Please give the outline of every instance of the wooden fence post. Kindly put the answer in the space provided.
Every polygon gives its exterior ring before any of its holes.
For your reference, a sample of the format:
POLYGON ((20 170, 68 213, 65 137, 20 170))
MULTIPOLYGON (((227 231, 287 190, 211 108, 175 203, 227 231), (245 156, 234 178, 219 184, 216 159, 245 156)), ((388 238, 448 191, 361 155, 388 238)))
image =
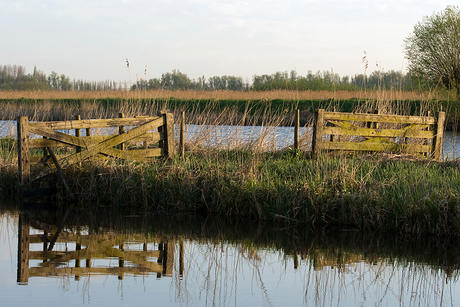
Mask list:
POLYGON ((174 126, 174 115, 171 113, 166 113, 163 115, 164 119, 164 131, 166 139, 165 146, 168 158, 172 158, 175 154, 175 147, 174 126))
MULTIPOLYGON (((75 129, 75 137, 81 137, 81 129, 75 129)), ((76 146, 76 152, 79 153, 80 153, 82 149, 80 148, 82 147, 76 146)), ((81 116, 79 115, 75 115, 75 120, 81 120, 81 116)), ((77 164, 80 166, 83 164, 80 162, 77 164)))
POLYGON ((440 111, 437 115, 437 120, 436 135, 434 139, 433 145, 434 155, 434 159, 438 161, 441 159, 441 155, 443 138, 444 129, 445 117, 445 112, 440 111))
POLYGON ((324 117, 324 109, 320 109, 315 111, 315 117, 313 133, 312 148, 312 156, 315 157, 321 153, 321 147, 323 133, 324 117))
POLYGON ((21 186, 27 185, 30 180, 30 160, 29 141, 28 120, 28 116, 21 116, 17 118, 17 129, 18 151, 18 171, 19 179, 21 186))
POLYGON ((297 109, 295 115, 295 120, 294 137, 294 149, 296 150, 300 149, 299 140, 299 135, 300 117, 300 111, 301 110, 297 109))
POLYGON ((184 157, 185 151, 185 113, 183 110, 181 113, 180 136, 180 156, 183 157, 184 157))
MULTIPOLYGON (((119 129, 119 134, 123 134, 125 130, 124 126, 120 126, 119 129)), ((124 143, 120 143, 119 145, 119 149, 122 150, 126 149, 125 148, 124 143)), ((119 118, 124 118, 124 113, 120 112, 118 115, 119 118)))

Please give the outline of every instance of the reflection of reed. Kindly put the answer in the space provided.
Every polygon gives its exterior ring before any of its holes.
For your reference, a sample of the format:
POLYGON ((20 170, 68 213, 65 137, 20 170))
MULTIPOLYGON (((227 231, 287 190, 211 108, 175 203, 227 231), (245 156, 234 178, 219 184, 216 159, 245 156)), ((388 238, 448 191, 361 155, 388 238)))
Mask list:
POLYGON ((361 305, 368 301, 372 300, 375 306, 442 306, 452 299, 454 280, 448 280, 447 273, 442 271, 434 271, 429 267, 412 263, 406 264, 383 259, 376 263, 372 264, 364 262, 347 265, 342 269, 326 266, 319 270, 314 269, 313 264, 304 266, 305 286, 305 304, 319 306, 361 305))
POLYGON ((271 266, 264 258, 265 251, 258 251, 254 248, 246 246, 243 244, 236 244, 214 241, 204 241, 198 242, 187 242, 185 250, 187 251, 185 272, 188 272, 181 278, 176 278, 174 283, 176 300, 185 304, 195 305, 199 301, 203 301, 205 306, 238 306, 239 298, 239 293, 243 290, 247 290, 248 283, 252 293, 260 292, 265 306, 272 306, 270 292, 266 289, 264 278, 265 272, 271 270, 271 266))

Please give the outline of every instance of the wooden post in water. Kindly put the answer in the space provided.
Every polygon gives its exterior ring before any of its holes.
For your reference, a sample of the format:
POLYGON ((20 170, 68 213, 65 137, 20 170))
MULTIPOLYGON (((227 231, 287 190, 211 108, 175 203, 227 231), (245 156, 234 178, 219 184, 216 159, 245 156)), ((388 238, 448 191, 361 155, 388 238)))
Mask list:
POLYGON ((30 160, 29 141, 28 120, 28 116, 21 116, 17 118, 17 129, 18 151, 18 169, 19 181, 22 187, 23 186, 28 184, 30 180, 30 160))
POLYGON ((181 113, 180 136, 180 156, 183 157, 184 157, 185 151, 185 113, 183 110, 181 113))
POLYGON ((320 109, 315 111, 315 117, 313 133, 312 148, 312 157, 316 157, 321 154, 322 133, 323 129, 324 121, 324 109, 320 109))
MULTIPOLYGON (((120 126, 119 129, 119 134, 123 134, 125 130, 124 126, 120 126)), ((124 143, 120 143, 119 145, 119 149, 122 150, 126 149, 125 148, 124 143)), ((124 113, 120 112, 118 115, 119 118, 124 118, 124 113)))
POLYGON ((299 135, 300 117, 300 111, 301 110, 297 109, 295 115, 295 120, 294 137, 294 148, 295 150, 299 150, 300 149, 299 140, 299 135))
POLYGON ((436 135, 433 143, 434 159, 438 161, 441 159, 441 154, 443 138, 444 129, 445 117, 445 112, 440 111, 437 115, 437 120, 436 135))
POLYGON ((18 241, 18 252, 17 275, 17 282, 24 285, 27 285, 29 277, 29 256, 30 234, 30 222, 28 214, 19 214, 18 241))
MULTIPOLYGON (((75 137, 81 137, 81 129, 75 129, 75 137)), ((76 147, 76 152, 79 153, 81 152, 81 147, 77 146, 76 147)), ((75 120, 81 120, 81 116, 79 115, 75 115, 75 120)), ((81 166, 81 162, 79 162, 78 165, 81 166)))

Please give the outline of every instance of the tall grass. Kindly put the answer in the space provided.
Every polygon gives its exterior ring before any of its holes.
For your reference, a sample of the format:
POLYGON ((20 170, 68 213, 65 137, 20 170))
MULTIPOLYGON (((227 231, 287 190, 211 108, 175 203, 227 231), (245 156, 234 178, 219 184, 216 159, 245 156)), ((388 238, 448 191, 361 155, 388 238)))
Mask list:
POLYGON ((172 91, 168 90, 149 90, 147 91, 47 91, 0 91, 0 99, 18 99, 22 98, 29 99, 79 99, 88 100, 105 98, 137 99, 173 98, 182 99, 244 99, 248 100, 261 99, 286 99, 299 100, 322 99, 350 99, 355 98, 364 99, 415 100, 432 99, 437 98, 437 94, 430 92, 423 93, 392 90, 368 91, 308 91, 286 90, 260 91, 222 91, 218 90, 214 91, 176 90, 172 91))

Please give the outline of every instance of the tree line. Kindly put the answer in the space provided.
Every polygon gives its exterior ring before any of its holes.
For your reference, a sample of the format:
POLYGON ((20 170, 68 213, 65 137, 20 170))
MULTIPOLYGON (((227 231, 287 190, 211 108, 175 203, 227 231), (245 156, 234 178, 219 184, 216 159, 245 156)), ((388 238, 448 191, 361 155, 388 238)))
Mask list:
POLYGON ((53 71, 48 76, 34 66, 33 74, 27 74, 25 68, 19 65, 0 65, 0 90, 44 90, 67 91, 115 91, 164 89, 165 90, 193 90, 208 91, 221 90, 238 91, 297 90, 311 90, 316 91, 320 90, 331 91, 337 90, 354 91, 366 89, 373 90, 389 89, 404 90, 423 90, 418 82, 411 75, 396 71, 374 71, 369 75, 363 74, 342 77, 332 71, 319 71, 315 73, 309 71, 303 76, 298 74, 295 70, 261 75, 253 75, 252 82, 246 81, 241 77, 224 75, 207 78, 203 76, 193 80, 178 70, 161 74, 160 78, 148 79, 144 77, 131 84, 127 82, 116 82, 112 80, 98 81, 72 80, 67 76, 53 71))

